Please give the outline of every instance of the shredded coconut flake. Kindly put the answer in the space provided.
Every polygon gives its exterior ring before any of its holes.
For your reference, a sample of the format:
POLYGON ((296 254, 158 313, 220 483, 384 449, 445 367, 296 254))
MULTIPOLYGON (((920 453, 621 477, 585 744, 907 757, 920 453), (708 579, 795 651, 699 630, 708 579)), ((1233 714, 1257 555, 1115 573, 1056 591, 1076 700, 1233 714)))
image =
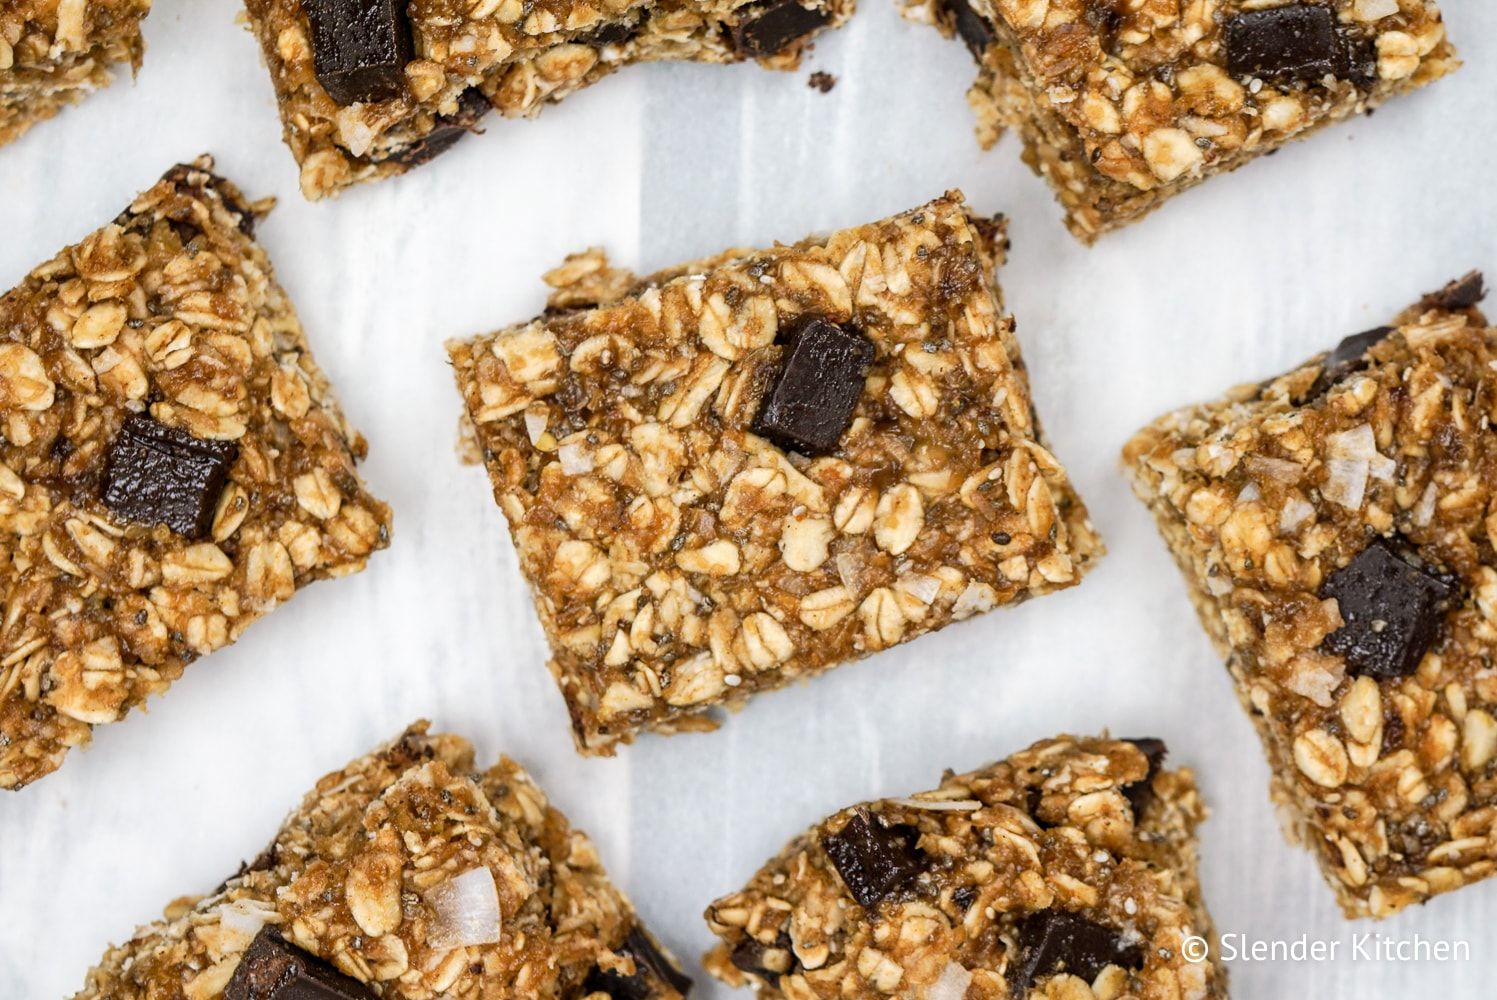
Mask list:
POLYGON ((1391 482, 1395 478, 1397 470, 1397 463, 1392 459, 1377 453, 1371 461, 1370 466, 1370 473, 1371 477, 1380 481, 1391 482))
POLYGON ((1250 471, 1287 484, 1297 483, 1302 477, 1303 471, 1301 466, 1294 462, 1261 455, 1250 455, 1245 459, 1245 463, 1250 471))
POLYGON ((584 474, 591 472, 595 466, 591 455, 581 443, 573 442, 559 446, 558 456, 563 472, 569 476, 584 474))
POLYGON ((930 605, 939 593, 941 584, 936 577, 925 575, 911 575, 900 581, 900 588, 926 605, 930 605))
POLYGON ((221 905, 218 911, 220 927, 229 938, 225 945, 238 944, 246 948, 263 926, 276 916, 276 910, 272 905, 248 898, 221 905))
POLYGON ((1298 497, 1293 497, 1286 502, 1281 512, 1279 526, 1281 534, 1290 534, 1296 531, 1304 524, 1313 517, 1315 512, 1313 506, 1306 501, 1298 497))
POLYGON ((1416 526, 1421 527, 1427 526, 1432 522, 1435 511, 1438 492, 1435 482, 1431 481, 1427 486, 1413 512, 1413 521, 1416 526))
POLYGON ((529 441, 532 445, 536 445, 548 427, 545 415, 539 412, 527 411, 524 414, 524 423, 529 441))
POLYGON ((979 801, 971 799, 949 800, 912 798, 890 798, 887 802, 901 807, 933 811, 972 812, 983 807, 979 801))
POLYGON ((423 897, 435 912, 435 918, 429 929, 427 944, 435 950, 444 951, 466 946, 499 942, 501 935, 501 917, 497 888, 491 871, 486 867, 477 867, 457 876, 428 890, 423 897))
POLYGON ((1368 423, 1327 437, 1327 478, 1321 493, 1328 499, 1350 509, 1359 509, 1365 496, 1367 482, 1375 459, 1386 461, 1377 451, 1372 429, 1368 423))
POLYGON ((972 974, 964 967, 956 962, 948 962, 937 979, 926 991, 925 1000, 962 1000, 971 982, 972 974))
POLYGON ((835 565, 841 583, 849 592, 854 594, 858 593, 858 579, 860 566, 858 560, 849 553, 839 553, 835 558, 835 565))

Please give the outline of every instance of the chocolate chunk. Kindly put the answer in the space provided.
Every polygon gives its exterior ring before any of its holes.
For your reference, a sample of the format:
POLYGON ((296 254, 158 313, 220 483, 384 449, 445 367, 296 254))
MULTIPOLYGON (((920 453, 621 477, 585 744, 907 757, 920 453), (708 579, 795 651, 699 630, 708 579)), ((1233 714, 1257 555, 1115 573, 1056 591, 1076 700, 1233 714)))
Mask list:
POLYGON ((735 946, 730 953, 729 960, 736 967, 745 972, 762 978, 773 988, 777 988, 780 977, 793 963, 792 942, 788 934, 782 930, 773 946, 767 946, 752 938, 746 937, 735 946), (788 957, 789 962, 784 969, 776 970, 766 966, 766 953, 772 950, 783 952, 788 957))
POLYGON ((974 59, 981 63, 983 55, 994 36, 993 28, 985 18, 974 10, 968 0, 942 0, 942 5, 955 31, 965 44, 974 59))
POLYGON ((830 12, 800 6, 799 0, 766 0, 741 11, 750 17, 731 28, 731 40, 738 55, 747 58, 760 58, 777 54, 829 22, 830 12))
POLYGON ((1158 738, 1147 737, 1143 738, 1129 738, 1124 741, 1132 743, 1147 757, 1148 769, 1145 779, 1123 786, 1122 791, 1132 808, 1136 823, 1152 796, 1152 781, 1159 772, 1167 753, 1166 743, 1158 738))
POLYGON ((1453 580, 1406 561, 1389 540, 1380 537, 1344 566, 1330 574, 1321 590, 1321 598, 1335 598, 1345 625, 1325 638, 1322 646, 1328 653, 1344 656, 1348 672, 1382 679, 1406 676, 1414 673, 1424 655, 1437 640, 1444 617, 1460 589, 1453 580))
POLYGON ((1229 72, 1234 75, 1289 80, 1316 81, 1328 75, 1348 75, 1348 51, 1338 28, 1334 8, 1316 4, 1294 4, 1261 10, 1238 13, 1228 20, 1225 30, 1225 45, 1229 72))
POLYGON ((1367 355, 1373 347, 1395 332, 1394 327, 1380 327, 1346 337, 1330 352, 1322 363, 1322 370, 1303 399, 1299 401, 1301 405, 1311 402, 1321 397, 1333 386, 1339 383, 1352 374, 1368 367, 1367 355))
POLYGON ((234 443, 199 439, 182 430, 168 427, 144 415, 132 415, 126 420, 107 453, 101 493, 102 503, 122 520, 146 524, 164 524, 188 538, 202 538, 208 534, 220 495, 228 483, 228 472, 239 451, 234 443))
POLYGON ((1426 296, 1420 304, 1425 310, 1434 309, 1449 311, 1461 311, 1474 308, 1485 298, 1486 292, 1483 274, 1478 271, 1473 271, 1463 277, 1451 282, 1439 291, 1426 296))
MULTIPOLYGON (((257 216, 244 201, 242 193, 233 184, 197 163, 177 165, 163 175, 163 181, 179 189, 187 191, 211 201, 211 195, 216 194, 226 208, 237 216, 237 228, 246 236, 253 238, 257 216)), ((175 210, 175 214, 168 217, 168 223, 178 235, 184 245, 202 231, 192 222, 191 207, 183 205, 175 210)), ((127 225, 132 213, 128 210, 115 220, 118 224, 127 225)))
POLYGON ((1018 953, 1010 962, 1008 975, 1011 993, 1022 997, 1037 979, 1064 972, 1090 982, 1110 963, 1136 970, 1144 964, 1144 949, 1137 945, 1125 945, 1118 931, 1063 911, 1045 910, 1025 916, 1018 926, 1018 953))
POLYGON ((407 13, 407 0, 302 0, 310 24, 315 74, 329 96, 340 106, 394 99, 403 92, 405 67, 413 58, 413 39, 407 13))
POLYGON ((451 148, 464 136, 477 130, 476 126, 491 109, 491 104, 478 88, 470 88, 459 97, 457 110, 452 114, 438 117, 435 121, 432 131, 412 145, 392 154, 387 159, 411 168, 423 165, 451 148))
POLYGON ((753 429, 781 447, 814 456, 831 452, 849 425, 864 383, 864 376, 875 355, 872 343, 856 332, 816 317, 804 321, 789 333, 783 359, 754 422, 753 429))
POLYGON ((625 976, 615 971, 594 967, 588 974, 583 984, 583 994, 602 992, 615 1000, 650 1000, 667 996, 671 991, 685 997, 690 991, 692 980, 679 971, 672 961, 662 954, 651 938, 636 925, 630 929, 622 944, 612 950, 632 958, 635 965, 635 974, 625 976))
POLYGON ((954 903, 964 912, 969 909, 976 900, 978 896, 978 891, 975 887, 969 886, 964 886, 954 891, 952 897, 954 903))
POLYGON ((855 900, 866 908, 874 907, 918 877, 926 868, 924 856, 917 847, 919 833, 914 827, 903 825, 888 827, 865 813, 856 813, 838 833, 823 835, 821 843, 855 900))
POLYGON ((1383 326, 1346 337, 1329 354, 1323 364, 1324 377, 1333 384, 1353 373, 1367 367, 1367 355, 1373 347, 1380 343, 1396 330, 1392 327, 1383 326))
POLYGON ((628 20, 606 24, 586 34, 575 39, 575 43, 598 47, 624 44, 638 35, 650 17, 651 11, 646 8, 637 20, 632 21, 628 20))
POLYGON ((274 925, 266 925, 259 932, 249 946, 223 992, 223 1000, 377 1000, 376 994, 366 985, 340 972, 330 964, 286 942, 274 925))
POLYGON ((1369 89, 1378 79, 1376 42, 1373 38, 1354 35, 1338 25, 1338 34, 1341 44, 1336 75, 1342 79, 1349 80, 1362 89, 1369 89))

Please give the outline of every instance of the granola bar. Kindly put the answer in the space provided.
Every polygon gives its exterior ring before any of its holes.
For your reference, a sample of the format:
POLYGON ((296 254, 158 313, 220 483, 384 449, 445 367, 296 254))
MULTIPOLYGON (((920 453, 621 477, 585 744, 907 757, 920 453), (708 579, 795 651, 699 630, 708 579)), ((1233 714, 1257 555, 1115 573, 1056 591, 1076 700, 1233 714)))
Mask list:
POLYGON ((485 772, 476 771, 472 746, 453 734, 430 735, 421 721, 388 745, 322 778, 285 822, 266 850, 208 895, 173 902, 162 919, 138 929, 129 943, 108 950, 74 1000, 294 1000, 311 996, 324 1000, 474 1000, 502 997, 567 1000, 602 994, 617 1000, 678 1000, 689 992, 690 981, 639 923, 627 899, 609 880, 587 835, 572 828, 523 769, 507 756, 485 772))
POLYGON ((88 742, 92 727, 117 721, 152 694, 163 692, 196 659, 235 640, 248 625, 311 581, 354 573, 388 540, 390 510, 368 493, 353 466, 367 446, 347 423, 252 230, 270 203, 248 205, 234 186, 211 173, 212 160, 175 167, 112 222, 40 266, 0 300, 0 644, 0 788, 18 788, 56 769, 69 749, 88 742))
POLYGON ((513 0, 244 0, 275 85, 287 142, 301 168, 301 190, 310 199, 322 198, 352 184, 402 173, 445 151, 494 109, 507 117, 533 117, 546 106, 633 61, 675 59, 726 63, 752 58, 771 68, 793 68, 809 38, 824 27, 840 25, 852 12, 854 0, 547 0, 531 3, 513 0))
POLYGON ((37 124, 112 82, 115 67, 127 63, 137 71, 143 54, 141 21, 149 12, 152 0, 8 0, 0 5, 0 146, 13 141, 37 124))
POLYGON ((1349 337, 1334 350, 1267 382, 1235 389, 1221 400, 1172 412, 1135 436, 1123 455, 1137 493, 1149 506, 1186 579, 1201 620, 1227 662, 1238 694, 1258 729, 1273 772, 1272 792, 1290 827, 1314 852, 1346 915, 1379 917, 1492 874, 1497 863, 1497 671, 1497 493, 1497 335, 1477 309, 1483 283, 1475 273, 1424 299, 1387 326, 1349 337))
POLYGON ((1034 0, 902 0, 909 14, 960 36, 979 63, 979 78, 967 96, 978 118, 978 139, 986 149, 1008 127, 1018 132, 1025 145, 1024 160, 1054 188, 1072 234, 1086 243, 1151 211, 1170 197, 1211 177, 1445 75, 1458 66, 1434 0, 1034 0))
POLYGON ((1001 222, 974 217, 956 192, 893 218, 770 250, 733 252, 642 278, 609 268, 599 251, 577 255, 552 274, 552 310, 534 321, 448 346, 467 413, 553 651, 551 666, 568 706, 579 751, 604 755, 645 727, 667 732, 716 726, 705 713, 994 608, 1075 584, 1103 549, 1065 472, 1042 441, 1011 317, 1004 315, 993 272, 1004 249, 1001 222))
POLYGON ((934 791, 845 808, 798 837, 753 876, 746 888, 713 902, 704 918, 721 941, 704 959, 708 972, 734 986, 752 985, 760 997, 839 1000, 900 996, 928 1000, 1115 1000, 1203 1000, 1226 997, 1226 969, 1206 955, 1213 932, 1198 881, 1195 830, 1206 815, 1190 770, 1162 770, 1165 747, 1158 739, 1119 740, 1060 736, 969 774, 946 776, 934 791))

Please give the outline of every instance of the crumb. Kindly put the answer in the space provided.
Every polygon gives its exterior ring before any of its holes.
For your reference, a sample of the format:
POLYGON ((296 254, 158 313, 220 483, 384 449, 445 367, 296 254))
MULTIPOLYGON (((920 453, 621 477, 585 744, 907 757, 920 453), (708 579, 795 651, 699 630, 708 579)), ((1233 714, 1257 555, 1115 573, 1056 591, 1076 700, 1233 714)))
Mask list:
POLYGON ((816 71, 811 74, 808 80, 808 85, 822 93, 829 93, 837 83, 837 78, 832 74, 822 71, 816 71))

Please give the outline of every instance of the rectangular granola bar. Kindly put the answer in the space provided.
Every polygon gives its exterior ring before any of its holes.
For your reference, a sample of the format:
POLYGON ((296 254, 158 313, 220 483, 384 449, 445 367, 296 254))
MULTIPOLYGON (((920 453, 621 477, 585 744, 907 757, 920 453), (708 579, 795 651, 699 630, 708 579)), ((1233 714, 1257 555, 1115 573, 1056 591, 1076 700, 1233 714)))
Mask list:
POLYGON ((21 137, 29 128, 112 82, 114 68, 126 63, 138 70, 143 52, 141 21, 149 12, 152 0, 8 0, 0 5, 0 146, 21 137))
POLYGON ((130 941, 107 952, 74 1000, 141 1000, 176 997, 198 1000, 416 1000, 521 997, 556 1000, 603 994, 621 1000, 680 1000, 691 983, 639 923, 627 899, 609 880, 586 834, 572 828, 518 764, 506 757, 485 772, 476 771, 472 746, 456 735, 430 735, 419 722, 390 744, 323 777, 286 821, 264 852, 206 896, 175 901, 162 919, 138 929, 130 941))
POLYGON ((1497 335, 1478 310, 1483 281, 1475 273, 1426 298, 1386 326, 1347 338, 1334 350, 1267 382, 1237 388, 1222 399, 1173 412, 1137 434, 1123 453, 1137 493, 1149 506, 1186 579, 1202 622, 1226 660, 1238 693, 1260 733, 1273 773, 1272 792, 1294 831, 1311 848, 1348 916, 1382 916, 1492 874, 1497 864, 1497 672, 1497 492, 1497 335))
POLYGON ((1112 1000, 1123 997, 1226 998, 1226 970, 1214 957, 1212 922, 1202 899, 1197 870, 1196 827, 1207 816, 1189 770, 1162 770, 1165 747, 1158 739, 1119 740, 1060 736, 969 774, 947 776, 933 791, 844 808, 795 839, 754 875, 745 888, 715 901, 704 916, 720 942, 703 960, 708 971, 733 986, 751 985, 764 998, 842 998, 920 997, 929 1000, 1112 1000))
POLYGON ((752 58, 771 68, 793 68, 809 38, 824 27, 840 25, 852 13, 853 0, 336 0, 244 0, 275 85, 287 142, 301 168, 301 190, 310 200, 328 196, 349 185, 402 173, 447 150, 492 109, 507 117, 533 117, 544 107, 633 61, 675 59, 726 63, 752 58))
POLYGON ((1025 144, 1024 161, 1049 181, 1065 211, 1067 227, 1084 243, 1143 216, 1174 195, 1325 126, 1370 109, 1451 72, 1458 65, 1434 0, 1197 0, 1165 3, 1112 0, 905 0, 910 14, 958 34, 979 61, 979 78, 967 96, 978 118, 978 140, 987 148, 1006 127, 1017 131, 1025 144))
POLYGON ((1003 249, 1002 224, 973 216, 956 192, 893 218, 766 251, 736 251, 641 279, 609 268, 597 250, 577 256, 547 277, 558 289, 545 316, 449 347, 459 388, 554 655, 550 665, 568 705, 579 751, 605 755, 646 727, 667 732, 716 726, 703 714, 988 610, 1075 584, 1103 550, 1061 465, 1043 445, 1011 317, 1004 315, 994 273, 1003 249))
POLYGON ((175 681, 193 660, 235 640, 248 625, 310 582, 362 570, 369 553, 388 544, 390 510, 367 492, 354 467, 367 446, 345 419, 252 229, 269 204, 249 205, 204 159, 174 168, 110 223, 41 265, 0 300, 0 656, 0 788, 18 788, 56 769, 69 749, 87 742, 93 726, 114 722, 175 681))

